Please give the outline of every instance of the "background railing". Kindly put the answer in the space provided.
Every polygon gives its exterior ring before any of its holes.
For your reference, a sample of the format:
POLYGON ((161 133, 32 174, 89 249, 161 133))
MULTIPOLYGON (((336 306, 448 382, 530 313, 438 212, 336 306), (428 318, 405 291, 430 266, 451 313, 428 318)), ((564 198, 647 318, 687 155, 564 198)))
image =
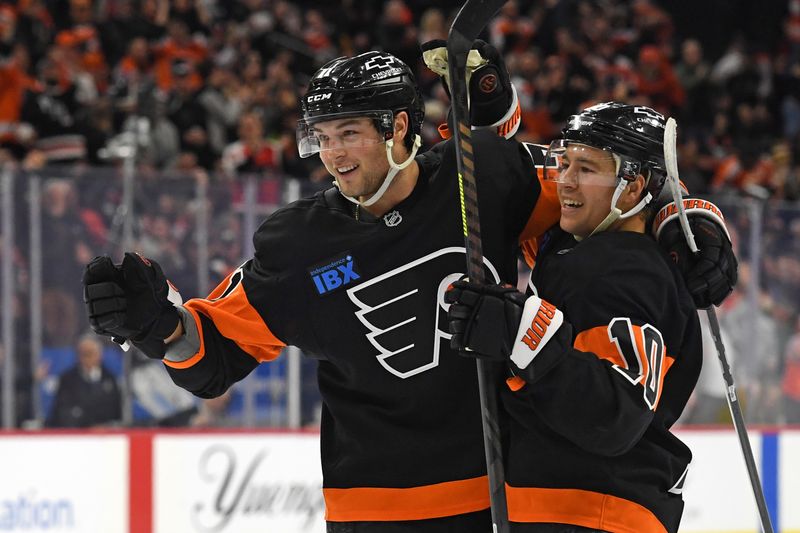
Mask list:
MULTIPOLYGON (((94 255, 109 254, 118 262, 124 250, 135 250, 158 261, 185 298, 203 296, 252 253, 252 236, 260 221, 284 203, 313 192, 315 185, 276 175, 173 174, 135 171, 122 158, 119 167, 46 167, 31 173, 8 165, 0 174, 0 271, 2 275, 0 359, 3 427, 41 427, 47 419, 59 374, 76 363, 76 342, 89 329, 83 310, 80 279, 83 267, 94 255)), ((738 196, 713 198, 723 208, 740 260, 740 283, 719 311, 721 326, 748 423, 800 423, 800 266, 800 206, 738 196)), ((261 365, 252 375, 234 387, 217 424, 232 425, 297 427, 316 424, 319 405, 314 361, 289 348, 276 362, 261 365)), ((123 389, 123 426, 187 426, 201 407, 201 401, 174 386, 159 362, 149 360, 134 349, 125 353, 112 343, 104 343, 104 365, 116 375, 123 389)), ((709 348, 704 373, 682 422, 704 424, 727 421, 724 388, 715 353, 709 348)))

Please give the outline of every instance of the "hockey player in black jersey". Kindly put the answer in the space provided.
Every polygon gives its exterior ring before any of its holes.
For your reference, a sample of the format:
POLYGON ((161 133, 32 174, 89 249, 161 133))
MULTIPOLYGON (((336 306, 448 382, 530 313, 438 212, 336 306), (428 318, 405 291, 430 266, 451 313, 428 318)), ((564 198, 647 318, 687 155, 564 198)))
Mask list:
MULTIPOLYGON (((458 196, 455 148, 450 140, 417 155, 424 108, 409 66, 387 53, 371 52, 330 62, 314 75, 302 103, 304 117, 298 127, 298 148, 302 156, 319 155, 337 186, 279 209, 262 224, 254 236, 255 254, 205 298, 194 298, 175 308, 167 299, 167 282, 157 263, 129 253, 118 266, 108 257, 96 258, 87 268, 84 279, 87 312, 96 333, 129 339, 151 357, 162 358, 174 382, 201 397, 215 397, 291 343, 318 360, 318 381, 323 403, 320 445, 328 531, 368 532, 484 532, 491 529, 475 364, 452 353, 443 292, 464 270, 465 260, 458 196)), ((559 219, 555 184, 542 181, 543 152, 498 136, 493 129, 511 137, 520 114, 506 70, 496 53, 476 67, 471 84, 474 124, 487 126, 473 134, 486 267, 496 282, 515 282, 518 245, 541 234, 559 219)), ((713 287, 727 294, 729 278, 713 287)))
POLYGON ((647 107, 602 103, 570 118, 561 139, 552 143, 546 159, 557 168, 550 175, 558 184, 561 220, 541 241, 531 281, 532 296, 498 285, 489 286, 460 281, 446 295, 453 346, 469 357, 484 357, 507 363, 510 373, 502 404, 511 418, 505 459, 509 516, 513 531, 521 533, 593 531, 616 533, 676 533, 683 509, 681 491, 691 457, 689 449, 669 431, 690 397, 701 367, 702 350, 697 311, 673 261, 645 233, 648 207, 665 182, 663 151, 664 117, 647 107))

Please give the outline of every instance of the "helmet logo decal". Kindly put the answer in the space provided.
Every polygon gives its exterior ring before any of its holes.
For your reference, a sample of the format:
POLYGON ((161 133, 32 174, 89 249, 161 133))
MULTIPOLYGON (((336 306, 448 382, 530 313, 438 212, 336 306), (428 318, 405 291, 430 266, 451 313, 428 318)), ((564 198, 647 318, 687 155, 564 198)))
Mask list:
POLYGON ((331 73, 338 64, 338 62, 336 62, 329 67, 325 67, 318 70, 314 77, 316 79, 325 78, 329 77, 331 73))
POLYGON ((664 122, 665 120, 664 116, 656 111, 650 108, 642 106, 635 106, 634 109, 634 113, 646 115, 648 119, 649 118, 659 123, 664 122))
POLYGON ((310 102, 315 102, 327 100, 331 99, 332 95, 332 93, 323 93, 319 94, 316 94, 308 96, 307 101, 310 102))
POLYGON ((367 61, 364 65, 365 70, 371 70, 375 68, 384 68, 394 64, 396 59, 392 56, 386 55, 376 55, 376 56, 367 61))
POLYGON ((384 223, 389 227, 394 227, 398 225, 402 222, 402 215, 397 210, 393 210, 383 216, 384 223))

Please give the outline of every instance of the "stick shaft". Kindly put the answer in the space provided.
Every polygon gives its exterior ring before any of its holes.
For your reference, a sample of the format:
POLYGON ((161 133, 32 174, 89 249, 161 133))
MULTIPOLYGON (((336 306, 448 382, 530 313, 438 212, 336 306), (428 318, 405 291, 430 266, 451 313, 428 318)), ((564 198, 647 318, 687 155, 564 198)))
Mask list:
MULTIPOLYGON (((467 0, 453 22, 447 41, 449 75, 457 159, 458 177, 463 230, 467 257, 467 273, 471 281, 483 283, 485 278, 475 177, 475 161, 469 119, 466 78, 466 65, 468 52, 484 25, 505 2, 496 0, 467 0)), ((479 359, 477 365, 481 414, 493 526, 494 533, 509 533, 502 452, 498 422, 498 394, 493 366, 479 359)))
MULTIPOLYGON (((722 374, 726 387, 726 399, 739 441, 759 514, 764 533, 774 533, 767 506, 743 416, 736 392, 733 376, 730 369, 721 335, 720 327, 714 307, 705 308, 709 321, 710 329, 722 370, 722 374)), ((676 142, 676 123, 673 118, 669 118, 665 129, 664 146, 664 152, 668 178, 674 202, 678 210, 678 215, 689 249, 695 254, 698 250, 694 236, 690 228, 687 216, 683 207, 678 177, 676 142)))

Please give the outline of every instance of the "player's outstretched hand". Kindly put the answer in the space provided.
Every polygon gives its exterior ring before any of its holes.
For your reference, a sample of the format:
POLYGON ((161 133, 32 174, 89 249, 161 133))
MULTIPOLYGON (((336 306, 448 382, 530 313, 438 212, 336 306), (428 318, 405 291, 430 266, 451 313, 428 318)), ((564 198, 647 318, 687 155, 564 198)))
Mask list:
POLYGON ((572 328, 564 318, 563 313, 551 304, 536 296, 529 297, 513 288, 497 285, 483 285, 459 279, 445 294, 445 302, 450 304, 448 315, 449 327, 452 335, 451 346, 464 356, 499 361, 510 361, 514 364, 512 368, 528 382, 532 382, 561 359, 571 344, 572 328))
MULTIPOLYGON (((495 47, 481 40, 475 40, 467 60, 467 81, 470 105, 470 121, 472 125, 480 127, 497 125, 499 134, 509 137, 515 133, 519 122, 515 112, 518 106, 510 78, 504 60, 495 47)), ((446 40, 432 40, 422 44, 423 59, 427 67, 441 77, 447 94, 450 95, 449 78, 448 74, 446 40)))
POLYGON ((160 267, 156 262, 133 253, 126 253, 121 264, 114 264, 108 256, 95 257, 85 268, 83 276, 84 300, 91 327, 98 334, 129 340, 149 357, 162 359, 165 352, 164 340, 174 332, 179 322, 178 312, 168 298, 170 290, 169 284, 160 267))
POLYGON ((680 270, 697 307, 701 309, 720 304, 732 291, 738 279, 738 264, 732 248, 730 240, 721 224, 704 215, 686 212, 699 251, 696 255, 690 251, 682 229, 677 219, 666 221, 659 234, 659 242, 668 251, 680 270))

